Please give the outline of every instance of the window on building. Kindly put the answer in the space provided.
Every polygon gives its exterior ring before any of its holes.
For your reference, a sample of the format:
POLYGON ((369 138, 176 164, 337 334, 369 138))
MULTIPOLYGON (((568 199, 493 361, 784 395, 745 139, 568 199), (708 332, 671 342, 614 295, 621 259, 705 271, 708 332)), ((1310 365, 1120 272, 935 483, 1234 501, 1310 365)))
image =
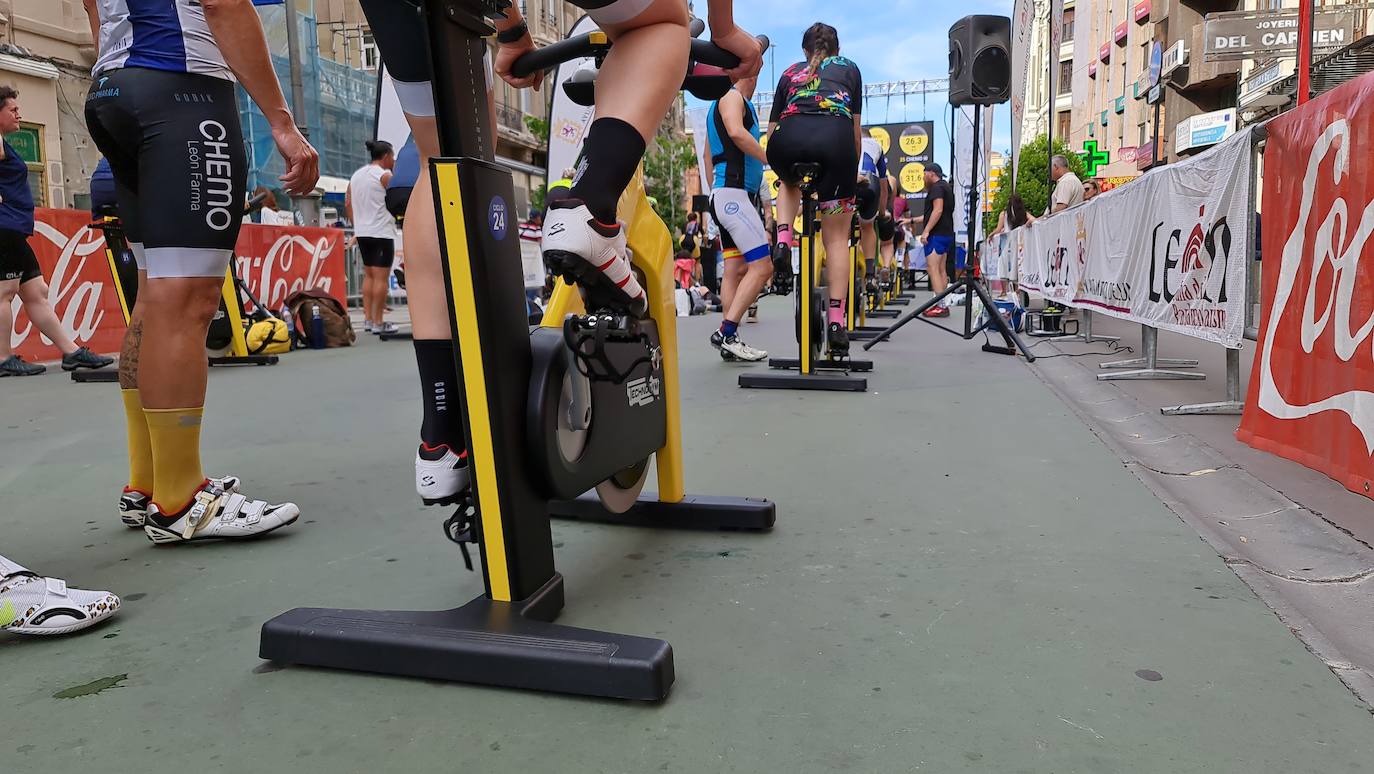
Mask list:
POLYGON ((28 168, 28 184, 36 207, 48 206, 48 191, 44 149, 45 137, 44 126, 21 121, 19 130, 6 136, 5 140, 11 144, 28 168))
POLYGON ((1073 61, 1060 61, 1057 77, 1057 94, 1061 95, 1069 93, 1072 88, 1073 66, 1073 61))
POLYGON ((361 69, 368 71, 375 71, 379 68, 381 60, 379 52, 374 37, 370 31, 364 31, 362 34, 361 47, 361 69))
POLYGON ((1071 113, 1068 111, 1062 111, 1057 114, 1057 122, 1056 133, 1057 137, 1062 138, 1066 143, 1071 127, 1071 113))
POLYGON ((1150 140, 1150 124, 1143 122, 1138 125, 1137 146, 1145 146, 1150 140))
POLYGON ((1074 8, 1064 9, 1062 16, 1062 34, 1061 41, 1068 42, 1073 40, 1074 32, 1074 8))

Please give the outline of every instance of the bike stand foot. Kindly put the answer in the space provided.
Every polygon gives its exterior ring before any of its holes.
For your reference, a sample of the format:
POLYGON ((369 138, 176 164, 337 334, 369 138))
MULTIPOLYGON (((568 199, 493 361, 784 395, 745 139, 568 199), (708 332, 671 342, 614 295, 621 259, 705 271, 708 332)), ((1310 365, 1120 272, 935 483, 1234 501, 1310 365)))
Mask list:
POLYGON ((268 365, 276 365, 279 361, 279 357, 275 355, 249 355, 247 356, 235 356, 213 357, 209 357, 209 365, 214 366, 253 365, 263 366, 268 365))
POLYGON ((792 373, 751 373, 739 375, 738 381, 740 388, 763 389, 782 389, 820 391, 842 391, 865 392, 867 388, 866 378, 834 373, 814 373, 810 374, 792 373))
POLYGON ((625 513, 609 513, 592 491, 572 500, 550 500, 550 514, 554 517, 611 524, 676 529, 731 530, 765 531, 773 528, 776 516, 776 506, 772 501, 757 498, 686 495, 680 502, 661 502, 655 493, 643 493, 635 504, 625 513))
POLYGON ((118 371, 115 369, 98 369, 96 370, 80 370, 71 372, 71 381, 79 383, 112 383, 118 381, 118 371))
POLYGON ((538 592, 523 603, 496 602, 482 596, 459 608, 443 611, 398 611, 297 608, 271 619, 261 629, 259 657, 273 662, 593 696, 649 701, 665 699, 675 679, 671 645, 663 640, 572 627, 549 623, 563 607, 563 579, 557 574, 538 592))

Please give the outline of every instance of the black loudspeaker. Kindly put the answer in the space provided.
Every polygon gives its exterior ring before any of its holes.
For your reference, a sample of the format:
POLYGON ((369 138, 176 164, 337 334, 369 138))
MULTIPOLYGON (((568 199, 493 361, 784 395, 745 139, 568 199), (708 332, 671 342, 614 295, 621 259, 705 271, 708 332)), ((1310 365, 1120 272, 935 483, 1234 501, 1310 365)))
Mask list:
POLYGON ((953 105, 985 105, 1006 102, 1010 97, 1011 62, 1010 57, 1010 19, 1004 16, 988 15, 970 15, 956 22, 949 30, 949 102, 953 105))
POLYGON ((691 205, 693 212, 702 213, 708 212, 710 208, 709 199, 709 195, 693 195, 691 205))

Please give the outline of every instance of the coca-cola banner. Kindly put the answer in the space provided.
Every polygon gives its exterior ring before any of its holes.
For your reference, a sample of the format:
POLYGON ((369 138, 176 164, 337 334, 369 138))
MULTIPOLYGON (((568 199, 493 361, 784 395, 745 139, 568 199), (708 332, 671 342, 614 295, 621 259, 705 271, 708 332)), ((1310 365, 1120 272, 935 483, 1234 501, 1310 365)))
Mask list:
POLYGON ((1248 130, 1189 160, 1151 171, 1130 185, 1099 194, 1090 201, 1011 232, 1006 244, 1019 268, 1020 287, 1065 306, 1080 307, 1239 349, 1244 328, 1245 280, 1250 250, 1248 224, 1255 210, 1251 195, 1252 138, 1248 130))
POLYGON ((1263 239, 1262 312, 1258 353, 1237 438, 1244 442, 1326 473, 1353 491, 1370 497, 1374 472, 1374 292, 1374 272, 1360 260, 1374 258, 1369 239, 1374 229, 1374 75, 1365 75, 1268 122, 1263 195, 1263 239))
MULTIPOLYGON (((90 228, 91 218, 85 211, 41 209, 36 211, 35 232, 29 240, 49 285, 49 300, 68 334, 78 343, 98 352, 113 354, 118 351, 125 327, 100 230, 90 228)), ((246 223, 241 231, 236 248, 238 270, 254 294, 273 310, 279 309, 286 296, 298 289, 321 287, 345 303, 344 233, 336 229, 264 226, 246 223)), ((15 352, 31 362, 60 359, 60 351, 35 328, 16 297, 12 331, 0 331, 0 335, 8 335, 15 352)))

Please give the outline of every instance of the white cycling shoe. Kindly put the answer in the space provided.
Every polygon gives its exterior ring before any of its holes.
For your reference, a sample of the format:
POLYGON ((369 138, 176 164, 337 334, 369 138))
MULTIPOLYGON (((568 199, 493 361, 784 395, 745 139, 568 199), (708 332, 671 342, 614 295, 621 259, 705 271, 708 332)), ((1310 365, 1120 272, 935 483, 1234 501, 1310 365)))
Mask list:
MULTIPOLYGON (((130 528, 142 528, 145 523, 148 509, 151 503, 151 495, 125 487, 121 495, 119 505, 119 513, 121 521, 130 528)), ((224 490, 228 492, 236 492, 241 482, 238 477, 230 475, 220 478, 211 478, 210 481, 217 484, 224 490)))
POLYGON ((26 635, 57 635, 71 633, 94 625, 115 614, 120 608, 120 598, 109 592, 70 588, 62 579, 44 577, 27 570, 21 569, 0 579, 0 630, 26 635))
POLYGON ((470 473, 466 452, 460 455, 446 445, 431 448, 422 443, 416 454, 415 467, 416 490, 426 505, 444 505, 456 503, 459 497, 470 487, 470 473))
POLYGON ((551 205, 543 229, 542 247, 544 260, 550 271, 579 286, 589 297, 589 306, 606 305, 626 310, 636 316, 642 316, 647 310, 647 297, 632 269, 624 228, 619 223, 611 226, 597 222, 583 203, 575 199, 563 199, 551 205))
POLYGON ((144 527, 145 532, 152 542, 160 544, 212 539, 240 539, 258 537, 295 522, 300 515, 299 508, 293 503, 270 504, 260 500, 251 500, 237 491, 231 492, 221 488, 216 481, 207 481, 183 510, 175 514, 162 514, 155 503, 149 506, 144 527))

